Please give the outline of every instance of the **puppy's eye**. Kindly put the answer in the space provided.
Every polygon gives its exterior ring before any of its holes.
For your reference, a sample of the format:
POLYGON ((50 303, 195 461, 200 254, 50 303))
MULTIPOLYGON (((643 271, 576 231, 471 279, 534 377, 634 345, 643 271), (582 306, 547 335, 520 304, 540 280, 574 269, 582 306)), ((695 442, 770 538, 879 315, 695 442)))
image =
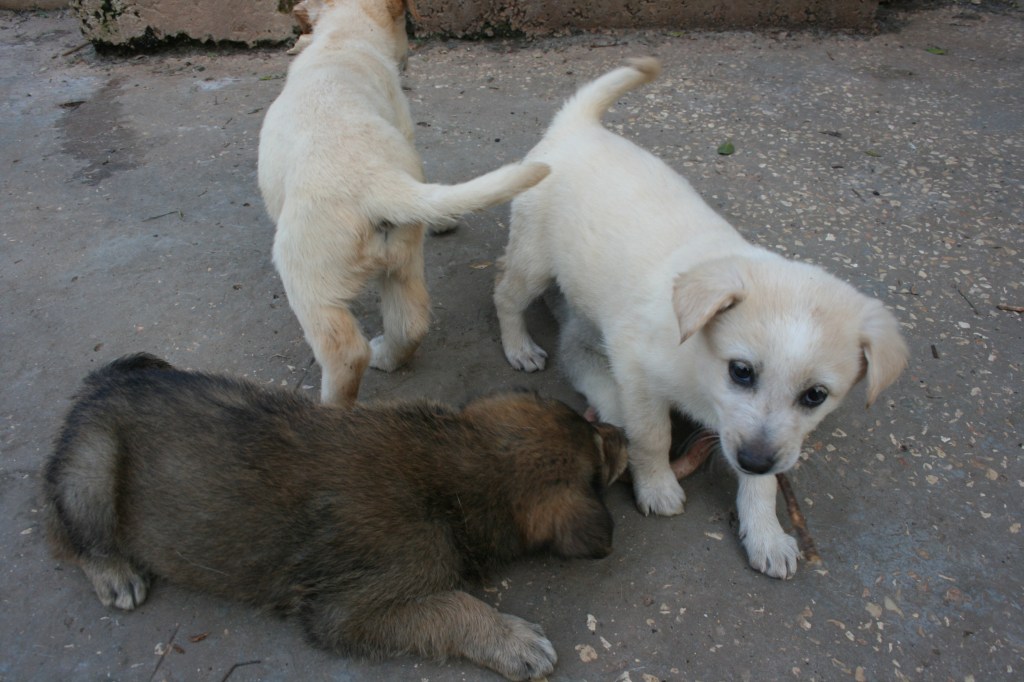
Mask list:
POLYGON ((748 387, 753 387, 756 380, 756 375, 752 366, 747 362, 738 360, 734 360, 729 362, 729 374, 733 382, 741 386, 748 387))
POLYGON ((828 390, 824 387, 819 385, 808 389, 800 396, 799 400, 800 404, 806 407, 811 408, 819 406, 824 403, 828 396, 828 390))

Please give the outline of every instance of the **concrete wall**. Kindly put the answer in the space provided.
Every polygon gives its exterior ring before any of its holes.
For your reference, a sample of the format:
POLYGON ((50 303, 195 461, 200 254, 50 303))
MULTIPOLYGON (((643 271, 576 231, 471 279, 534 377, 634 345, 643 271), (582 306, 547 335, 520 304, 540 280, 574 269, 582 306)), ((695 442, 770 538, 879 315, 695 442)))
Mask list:
POLYGON ((78 15, 85 37, 95 43, 120 47, 145 48, 176 39, 185 39, 203 42, 229 42, 250 45, 285 42, 294 36, 294 22, 290 14, 279 10, 280 0, 72 0, 71 6, 78 15))
POLYGON ((536 35, 575 29, 626 28, 722 29, 813 26, 824 28, 867 28, 872 27, 879 0, 575 0, 560 2, 556 0, 476 0, 470 3, 459 0, 417 0, 416 6, 421 18, 417 25, 418 33, 449 35, 459 37, 514 33, 536 35))
MULTIPOLYGON (((822 28, 871 28, 879 0, 418 0, 414 0, 420 17, 416 24, 417 35, 472 37, 513 34, 542 35, 577 29, 622 28, 714 29, 816 26, 822 28)), ((143 48, 178 38, 214 42, 227 41, 251 45, 287 41, 293 36, 294 24, 287 12, 296 0, 72 0, 71 4, 79 16, 86 37, 99 44, 143 48)), ((0 3, 33 4, 52 3, 58 0, 0 0, 0 3)))
POLYGON ((69 0, 0 0, 0 10, 13 10, 17 11, 38 9, 49 10, 65 8, 69 5, 69 0))

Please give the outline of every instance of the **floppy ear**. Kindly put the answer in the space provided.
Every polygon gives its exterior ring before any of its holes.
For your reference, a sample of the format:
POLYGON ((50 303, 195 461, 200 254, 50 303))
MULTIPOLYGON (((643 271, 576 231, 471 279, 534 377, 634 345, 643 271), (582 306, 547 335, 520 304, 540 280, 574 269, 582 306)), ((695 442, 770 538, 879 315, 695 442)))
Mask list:
POLYGON ((413 0, 387 0, 387 8, 392 19, 396 19, 405 15, 406 11, 417 21, 419 17, 414 5, 413 0))
POLYGON ((719 259, 700 264, 692 270, 679 273, 674 280, 673 293, 673 304, 680 330, 680 343, 684 342, 701 329, 717 314, 724 311, 743 300, 747 294, 745 282, 737 259, 719 259))
POLYGON ((303 34, 307 34, 312 32, 321 12, 323 8, 323 4, 322 0, 305 0, 295 5, 292 10, 292 14, 297 21, 303 34))
POLYGON ((871 405, 882 391, 893 382, 907 365, 908 350, 900 332, 899 323, 893 314, 886 309, 879 300, 869 299, 861 324, 860 341, 866 367, 865 376, 867 380, 867 406, 871 405))
POLYGON ((602 480, 605 487, 610 486, 624 471, 628 463, 627 448, 627 443, 624 433, 619 428, 607 423, 594 423, 595 432, 594 436, 595 442, 601 455, 601 468, 602 480))
POLYGON ((404 0, 403 5, 404 8, 412 18, 415 21, 421 21, 421 18, 415 6, 414 0, 404 0))

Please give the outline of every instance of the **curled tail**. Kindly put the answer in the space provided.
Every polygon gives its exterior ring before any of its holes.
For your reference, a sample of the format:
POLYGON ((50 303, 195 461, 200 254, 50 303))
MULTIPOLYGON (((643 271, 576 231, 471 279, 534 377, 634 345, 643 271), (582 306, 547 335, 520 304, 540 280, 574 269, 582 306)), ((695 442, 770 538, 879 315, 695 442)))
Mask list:
POLYGON ((551 126, 552 130, 562 125, 584 123, 598 123, 606 110, 619 98, 631 90, 656 78, 660 71, 660 62, 652 57, 628 59, 627 65, 611 71, 581 87, 563 106, 554 119, 551 126))

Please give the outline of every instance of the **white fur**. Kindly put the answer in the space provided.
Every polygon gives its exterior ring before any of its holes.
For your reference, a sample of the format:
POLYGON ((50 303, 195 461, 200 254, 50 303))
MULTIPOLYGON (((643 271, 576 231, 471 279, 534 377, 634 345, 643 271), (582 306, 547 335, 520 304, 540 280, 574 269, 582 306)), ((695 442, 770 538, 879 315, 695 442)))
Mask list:
POLYGON ((366 364, 389 372, 409 359, 428 329, 430 308, 424 279, 422 247, 424 224, 449 226, 458 215, 509 200, 547 175, 549 169, 541 164, 509 165, 460 185, 424 184, 421 161, 413 145, 413 127, 407 102, 401 90, 398 69, 407 52, 404 0, 307 0, 296 8, 314 29, 290 68, 283 91, 267 112, 261 133, 259 153, 259 183, 269 215, 278 223, 272 254, 292 307, 323 371, 321 397, 326 403, 349 404, 355 400, 366 364), (348 307, 349 302, 375 277, 380 283, 384 333, 368 344, 348 307))
POLYGON ((602 127, 599 116, 620 95, 656 76, 660 64, 645 58, 613 71, 584 86, 558 113, 547 133, 526 159, 551 165, 550 179, 513 201, 510 238, 496 286, 495 299, 506 357, 514 367, 530 372, 544 367, 546 355, 529 337, 522 312, 549 284, 556 281, 568 301, 567 321, 563 326, 559 353, 570 376, 603 420, 625 426, 630 440, 630 463, 638 507, 645 513, 668 515, 682 513, 685 496, 669 465, 671 407, 680 409, 719 434, 722 453, 740 477, 738 508, 741 535, 752 567, 775 577, 790 577, 796 569, 797 545, 775 518, 776 475, 795 465, 805 436, 837 405, 862 375, 868 378, 868 404, 903 370, 907 353, 895 318, 881 305, 816 267, 790 261, 747 242, 703 201, 687 181, 654 156, 602 127), (730 379, 730 360, 748 362, 758 376, 753 389, 730 379), (828 398, 816 408, 800 405, 800 396, 816 385, 828 388, 828 398))

